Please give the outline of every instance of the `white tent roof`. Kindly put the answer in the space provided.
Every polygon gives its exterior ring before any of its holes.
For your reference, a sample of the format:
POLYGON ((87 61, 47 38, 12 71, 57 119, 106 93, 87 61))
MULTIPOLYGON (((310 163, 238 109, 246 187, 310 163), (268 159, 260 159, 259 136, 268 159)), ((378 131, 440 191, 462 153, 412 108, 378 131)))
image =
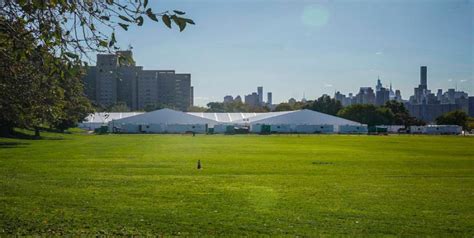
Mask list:
POLYGON ((324 124, 333 125, 361 125, 360 123, 352 121, 338 117, 322 113, 310 110, 305 109, 301 110, 283 113, 282 114, 255 120, 251 120, 251 124, 296 124, 305 125, 303 124, 310 125, 326 125, 324 124))
POLYGON ((108 123, 109 121, 116 120, 133 116, 142 114, 145 112, 98 112, 88 115, 83 121, 83 123, 108 123))
POLYGON ((305 110, 261 113, 226 113, 182 112, 169 109, 163 109, 145 113, 140 112, 122 113, 98 113, 92 114, 85 120, 95 121, 103 123, 111 121, 118 124, 122 123, 143 124, 208 124, 213 125, 221 123, 244 124, 275 124, 326 125, 361 125, 360 123, 348 120, 338 117, 310 110, 305 110))
POLYGON ((214 124, 215 121, 206 118, 202 118, 182 112, 169 109, 162 109, 154 111, 145 113, 138 115, 116 120, 113 122, 118 124, 122 123, 141 124, 146 124, 150 123, 157 124, 214 124))
POLYGON ((279 112, 274 112, 260 113, 257 115, 253 117, 248 118, 245 120, 234 121, 236 122, 234 123, 253 123, 253 122, 269 118, 272 118, 278 116, 283 115, 294 112, 295 111, 283 111, 279 112))
POLYGON ((188 114, 208 119, 213 120, 219 123, 243 123, 248 122, 254 120, 254 118, 264 118, 282 114, 283 113, 289 113, 287 112, 275 112, 257 113, 251 112, 253 113, 245 113, 247 112, 242 113, 238 112, 239 113, 219 113, 193 112, 189 112, 186 114, 188 114))

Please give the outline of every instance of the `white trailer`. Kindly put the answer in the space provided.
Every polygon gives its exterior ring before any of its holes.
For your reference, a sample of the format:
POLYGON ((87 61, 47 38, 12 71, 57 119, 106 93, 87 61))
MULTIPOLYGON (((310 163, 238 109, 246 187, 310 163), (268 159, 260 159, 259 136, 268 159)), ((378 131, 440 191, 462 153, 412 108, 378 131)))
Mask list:
POLYGON ((342 134, 366 134, 368 133, 368 129, 367 125, 340 125, 339 128, 338 132, 342 134))
POLYGON ((296 125, 294 128, 294 132, 299 133, 334 133, 334 126, 332 125, 296 125))

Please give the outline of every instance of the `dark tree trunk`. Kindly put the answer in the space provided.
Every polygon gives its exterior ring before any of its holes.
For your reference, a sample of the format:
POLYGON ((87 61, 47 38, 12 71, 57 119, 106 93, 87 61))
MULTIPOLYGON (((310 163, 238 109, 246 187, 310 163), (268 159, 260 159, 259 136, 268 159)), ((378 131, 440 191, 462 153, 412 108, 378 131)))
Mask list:
POLYGON ((5 137, 9 137, 13 135, 13 127, 8 125, 0 125, 0 136, 5 137))
POLYGON ((35 138, 39 139, 40 137, 40 129, 37 127, 35 127, 35 138))

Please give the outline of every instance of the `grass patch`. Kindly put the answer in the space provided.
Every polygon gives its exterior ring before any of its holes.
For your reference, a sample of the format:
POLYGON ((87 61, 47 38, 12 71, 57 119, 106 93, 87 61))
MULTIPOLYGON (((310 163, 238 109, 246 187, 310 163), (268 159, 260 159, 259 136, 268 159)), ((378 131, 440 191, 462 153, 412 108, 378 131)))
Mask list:
POLYGON ((386 136, 382 137, 339 135, 277 135, 267 136, 245 135, 228 136, 220 135, 190 137, 177 135, 89 135, 80 133, 66 134, 43 133, 44 138, 64 138, 60 140, 24 140, 0 138, 0 234, 65 235, 216 235, 298 235, 305 236, 328 235, 463 236, 474 236, 474 138, 453 136, 386 136), (198 159, 202 162, 203 170, 196 169, 198 159))

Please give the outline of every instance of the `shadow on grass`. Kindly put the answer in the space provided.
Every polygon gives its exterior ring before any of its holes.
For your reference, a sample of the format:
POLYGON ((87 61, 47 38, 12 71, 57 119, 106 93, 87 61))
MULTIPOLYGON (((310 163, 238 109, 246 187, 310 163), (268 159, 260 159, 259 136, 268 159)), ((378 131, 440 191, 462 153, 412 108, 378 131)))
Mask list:
POLYGON ((0 138, 23 139, 21 140, 64 140, 64 138, 59 136, 42 136, 38 137, 31 133, 34 133, 32 132, 23 130, 21 131, 16 130, 12 133, 7 135, 0 135, 0 138))
POLYGON ((26 147, 24 146, 28 145, 28 143, 16 142, 0 142, 0 149, 17 148, 26 147))

